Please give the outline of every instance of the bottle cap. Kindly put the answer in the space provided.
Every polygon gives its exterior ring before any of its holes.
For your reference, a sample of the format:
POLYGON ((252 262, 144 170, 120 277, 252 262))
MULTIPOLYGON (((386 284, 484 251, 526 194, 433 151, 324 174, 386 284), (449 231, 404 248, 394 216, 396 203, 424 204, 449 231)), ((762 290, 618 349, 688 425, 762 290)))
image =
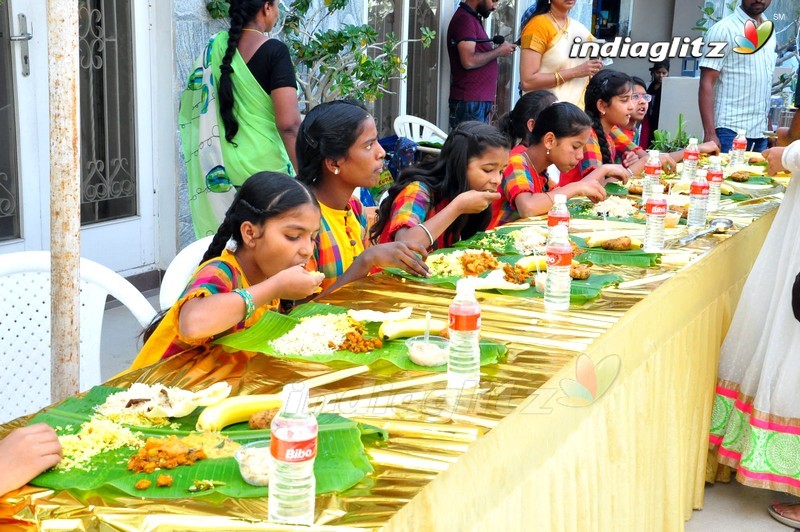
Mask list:
POLYGON ((745 136, 746 134, 746 130, 742 129, 739 129, 737 132, 738 135, 741 136, 745 136))
POLYGON ((719 156, 715 155, 713 156, 709 156, 709 160, 710 164, 715 165, 720 165, 721 163, 721 159, 719 156))
POLYGON ((557 204, 566 203, 567 199, 567 198, 565 194, 554 194, 554 203, 557 204))
POLYGON ((283 388, 281 396, 282 402, 281 411, 296 415, 302 415, 307 414, 309 397, 309 389, 307 383, 303 382, 289 383, 283 388))
POLYGON ((706 178, 707 174, 707 170, 703 169, 697 169, 696 172, 696 177, 701 177, 706 178))
POLYGON ((649 157, 659 157, 660 155, 660 154, 659 150, 649 150, 649 157))
POLYGON ((564 225, 557 225, 550 228, 551 234, 554 237, 568 238, 568 228, 564 225))
POLYGON ((467 277, 458 280, 456 286, 456 292, 457 296, 474 297, 475 290, 475 286, 472 278, 467 277))
POLYGON ((653 194, 663 194, 664 192, 664 188, 665 188, 663 184, 654 184, 652 187, 653 194))
POLYGON ((698 139, 694 137, 690 137, 689 142, 690 144, 694 143, 694 144, 698 143, 698 139))

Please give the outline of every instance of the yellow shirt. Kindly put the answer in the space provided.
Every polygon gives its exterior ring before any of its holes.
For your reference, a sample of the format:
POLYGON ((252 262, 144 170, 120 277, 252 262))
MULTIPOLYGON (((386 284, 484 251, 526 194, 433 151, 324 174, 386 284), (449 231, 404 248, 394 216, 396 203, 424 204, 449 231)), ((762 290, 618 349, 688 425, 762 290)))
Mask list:
POLYGON ((323 272, 326 277, 322 284, 323 289, 328 287, 351 266, 356 257, 365 250, 366 226, 366 217, 363 211, 363 207, 357 198, 351 197, 348 206, 347 210, 334 209, 320 202, 321 216, 321 227, 316 246, 313 259, 309 261, 309 269, 323 272))

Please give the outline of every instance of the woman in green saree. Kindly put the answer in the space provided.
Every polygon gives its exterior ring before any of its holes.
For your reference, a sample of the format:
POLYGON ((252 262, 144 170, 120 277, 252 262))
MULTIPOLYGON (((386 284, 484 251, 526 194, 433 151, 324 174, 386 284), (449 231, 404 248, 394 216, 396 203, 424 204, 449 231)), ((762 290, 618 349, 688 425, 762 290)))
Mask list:
POLYGON ((189 200, 196 237, 200 238, 215 233, 234 197, 236 188, 249 176, 262 171, 276 171, 294 175, 295 157, 295 140, 301 120, 298 108, 296 80, 288 49, 282 42, 265 36, 274 26, 279 14, 278 0, 231 0, 229 12, 231 22, 230 29, 214 35, 197 61, 181 98, 179 124, 187 173, 189 200))

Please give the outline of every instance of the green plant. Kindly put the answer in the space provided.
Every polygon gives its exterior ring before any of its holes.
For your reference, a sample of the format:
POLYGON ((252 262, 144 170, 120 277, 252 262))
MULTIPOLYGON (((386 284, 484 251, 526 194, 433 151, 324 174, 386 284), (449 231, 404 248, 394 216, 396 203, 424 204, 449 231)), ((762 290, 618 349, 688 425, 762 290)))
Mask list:
POLYGON ((679 114, 678 127, 674 136, 669 131, 660 129, 653 132, 653 139, 651 142, 650 149, 654 149, 664 153, 668 153, 680 150, 689 144, 689 136, 685 130, 685 122, 682 114, 679 114))
MULTIPOLYGON (((711 26, 722 18, 722 14, 717 14, 717 7, 715 2, 708 1, 704 5, 700 6, 702 18, 696 20, 695 25, 696 26, 691 29, 705 34, 711 26)), ((731 12, 735 10, 738 3, 737 0, 732 0, 727 6, 731 12)), ((719 6, 724 9, 725 5, 719 6)))
POLYGON ((206 5, 207 9, 213 18, 223 18, 227 17, 230 6, 229 2, 225 0, 210 0, 206 5))
MULTIPOLYGON (((306 111, 321 103, 345 97, 351 97, 364 102, 372 102, 390 92, 389 87, 392 80, 403 78, 406 74, 406 63, 400 54, 403 43, 420 42, 424 48, 429 47, 437 33, 427 28, 421 28, 421 38, 402 41, 393 34, 387 35, 384 41, 379 41, 377 31, 368 25, 341 25, 337 23, 336 14, 347 6, 351 0, 325 0, 321 5, 311 0, 293 0, 287 8, 280 30, 295 62, 300 93, 299 101, 306 111)), ((217 1, 213 2, 217 8, 221 2, 217 1)), ((219 18, 213 11, 212 16, 219 18)))

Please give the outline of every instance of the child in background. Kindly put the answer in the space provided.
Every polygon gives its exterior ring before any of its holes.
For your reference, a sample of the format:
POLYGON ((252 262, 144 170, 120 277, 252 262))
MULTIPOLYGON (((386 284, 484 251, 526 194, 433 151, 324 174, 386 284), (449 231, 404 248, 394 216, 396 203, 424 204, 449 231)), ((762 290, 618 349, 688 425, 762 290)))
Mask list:
POLYGON ((553 190, 554 184, 550 182, 545 169, 552 164, 563 174, 577 165, 583 159, 583 148, 590 136, 591 122, 588 116, 575 105, 565 102, 558 102, 542 110, 525 142, 529 147, 521 153, 510 157, 500 189, 501 198, 494 202, 491 227, 499 226, 517 219, 546 213, 553 206, 555 193, 565 194, 569 198, 580 195, 585 196, 596 202, 605 199, 606 193, 601 181, 607 177, 613 176, 625 181, 629 175, 628 171, 620 165, 603 165, 595 169, 580 181, 572 182, 553 190))
POLYGON ((247 179, 238 192, 199 267, 193 275, 180 299, 166 313, 153 332, 154 323, 145 334, 146 342, 130 369, 137 369, 195 348, 200 352, 215 339, 252 326, 269 309, 277 309, 281 299, 303 299, 313 294, 320 284, 323 277, 308 272, 304 266, 313 254, 314 240, 320 228, 320 212, 317 202, 307 187, 286 175, 272 172, 260 172, 247 179), (225 246, 231 238, 236 244, 236 251, 229 251, 225 246))
POLYGON ((653 132, 659 128, 659 121, 661 100, 662 84, 663 79, 669 76, 670 63, 668 59, 660 62, 654 62, 649 70, 651 75, 651 83, 647 88, 647 94, 651 95, 651 100, 647 115, 643 122, 641 140, 640 146, 645 149, 649 147, 653 137, 653 132))
POLYGON ((368 247, 367 237, 367 221, 362 203, 352 194, 357 187, 375 187, 383 169, 385 152, 378 142, 375 121, 360 104, 352 101, 333 101, 316 106, 306 116, 297 139, 297 153, 299 168, 298 179, 310 187, 319 202, 322 218, 316 249, 308 264, 308 268, 324 273, 323 287, 326 293, 354 280, 366 276, 375 268, 398 267, 418 276, 428 276, 428 268, 424 261, 426 254, 424 246, 400 243, 368 247))
POLYGON ((434 161, 405 169, 388 191, 388 196, 379 207, 377 220, 370 232, 372 242, 403 242, 433 249, 448 247, 457 241, 471 236, 487 228, 491 218, 490 204, 500 197, 497 192, 508 157, 509 142, 506 136, 490 125, 481 122, 469 121, 458 125, 446 139, 439 157, 434 161))
POLYGON ((527 146, 526 141, 528 134, 532 131, 537 117, 542 110, 558 100, 552 92, 545 90, 538 90, 524 94, 517 102, 511 112, 500 118, 498 125, 499 130, 512 140, 511 157, 524 152, 527 146))

